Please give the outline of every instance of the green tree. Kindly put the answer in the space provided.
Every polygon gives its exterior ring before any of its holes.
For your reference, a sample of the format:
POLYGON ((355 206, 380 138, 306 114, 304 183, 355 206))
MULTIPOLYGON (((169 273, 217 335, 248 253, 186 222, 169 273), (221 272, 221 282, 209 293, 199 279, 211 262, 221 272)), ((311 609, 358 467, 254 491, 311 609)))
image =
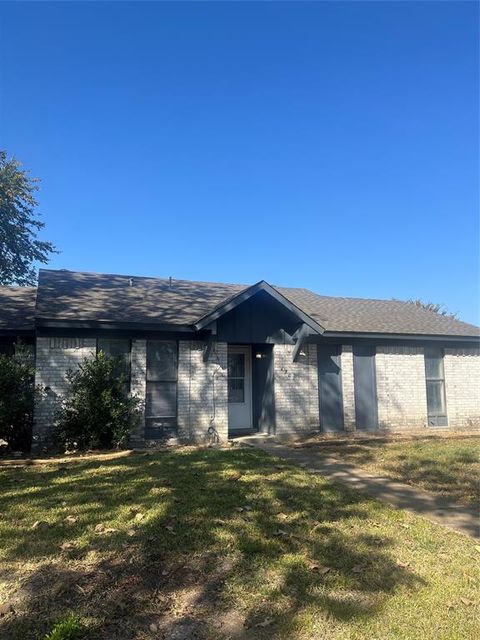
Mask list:
POLYGON ((137 424, 140 415, 139 408, 140 400, 135 397, 129 397, 125 390, 125 376, 119 375, 122 365, 121 358, 112 358, 100 352, 89 359, 85 359, 78 368, 67 373, 69 386, 66 397, 57 413, 55 423, 55 438, 57 443, 69 450, 81 450, 99 448, 121 447, 127 443, 128 437, 137 424))
POLYGON ((34 195, 38 188, 39 179, 30 177, 29 173, 21 168, 21 164, 14 158, 8 158, 5 151, 0 150, 0 284, 25 286, 35 284, 36 280, 34 262, 47 263, 50 254, 56 252, 54 245, 50 242, 39 240, 36 235, 44 226, 35 210, 38 205, 34 195))
POLYGON ((11 450, 29 450, 31 442, 31 433, 33 418, 34 396, 34 370, 33 361, 27 350, 18 345, 15 356, 0 355, 0 438, 7 442, 11 450))

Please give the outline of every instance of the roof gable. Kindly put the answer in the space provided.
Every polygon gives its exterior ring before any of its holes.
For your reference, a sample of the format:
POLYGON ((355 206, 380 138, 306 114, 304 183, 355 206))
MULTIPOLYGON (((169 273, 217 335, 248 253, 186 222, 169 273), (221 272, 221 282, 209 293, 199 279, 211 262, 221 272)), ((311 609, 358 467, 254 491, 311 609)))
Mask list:
POLYGON ((324 328, 317 322, 267 282, 263 280, 255 284, 242 290, 220 304, 213 310, 205 315, 195 323, 195 329, 201 330, 225 314, 231 311, 251 298, 261 291, 265 292, 299 319, 299 321, 305 323, 314 333, 321 334, 324 332, 324 328))

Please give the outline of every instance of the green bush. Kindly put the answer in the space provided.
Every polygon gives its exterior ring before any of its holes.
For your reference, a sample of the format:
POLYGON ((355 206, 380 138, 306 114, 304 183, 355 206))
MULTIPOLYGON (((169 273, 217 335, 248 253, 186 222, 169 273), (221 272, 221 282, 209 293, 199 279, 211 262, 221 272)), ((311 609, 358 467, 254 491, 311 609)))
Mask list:
POLYGON ((79 640, 85 637, 84 629, 78 619, 72 615, 54 625, 52 631, 45 636, 43 640, 79 640))
POLYGON ((34 368, 32 360, 26 348, 19 346, 14 356, 0 354, 0 438, 6 441, 11 450, 26 450, 30 449, 34 401, 34 368))
POLYGON ((69 371, 67 375, 69 386, 67 395, 56 415, 54 432, 56 441, 67 450, 82 450, 86 449, 120 447, 125 445, 131 432, 139 422, 139 398, 129 397, 126 391, 126 378, 121 374, 122 364, 121 359, 108 356, 101 352, 90 359, 85 359, 78 369, 69 371))

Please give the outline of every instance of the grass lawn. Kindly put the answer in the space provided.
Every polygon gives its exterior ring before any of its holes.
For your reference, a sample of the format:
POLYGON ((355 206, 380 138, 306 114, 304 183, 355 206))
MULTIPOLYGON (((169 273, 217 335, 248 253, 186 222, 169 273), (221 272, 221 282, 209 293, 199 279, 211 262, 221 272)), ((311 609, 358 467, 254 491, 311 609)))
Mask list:
POLYGON ((326 454, 362 467, 376 474, 388 476, 396 480, 451 497, 466 504, 478 505, 480 482, 480 437, 472 436, 459 438, 432 437, 420 438, 409 441, 392 441, 386 440, 341 444, 326 441, 318 444, 326 454))
POLYGON ((168 638, 174 640, 244 638, 267 639, 463 639, 478 638, 480 603, 479 542, 402 511, 398 511, 255 450, 234 448, 226 450, 185 449, 99 461, 86 460, 20 468, 0 467, 0 617, 1 639, 41 640, 57 620, 75 614, 91 639, 128 640, 168 638))

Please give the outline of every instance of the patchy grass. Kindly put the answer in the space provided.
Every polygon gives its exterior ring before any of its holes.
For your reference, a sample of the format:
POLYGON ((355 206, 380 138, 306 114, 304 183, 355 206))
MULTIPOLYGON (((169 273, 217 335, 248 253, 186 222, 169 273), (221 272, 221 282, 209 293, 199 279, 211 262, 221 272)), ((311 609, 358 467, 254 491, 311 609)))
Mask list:
POLYGON ((475 541, 402 511, 398 511, 258 451, 247 449, 215 450, 188 449, 99 461, 82 461, 20 468, 0 468, 0 612, 0 637, 4 640, 40 640, 60 621, 73 616, 91 639, 143 640, 165 638, 314 640, 325 636, 334 640, 359 639, 472 639, 478 637, 480 572, 480 553, 475 541))
POLYGON ((408 441, 392 441, 380 439, 374 441, 338 444, 327 441, 317 444, 326 454, 362 467, 376 474, 385 475, 399 481, 448 496, 466 504, 478 505, 480 481, 480 437, 471 436, 466 438, 450 438, 434 437, 418 438, 408 441))

